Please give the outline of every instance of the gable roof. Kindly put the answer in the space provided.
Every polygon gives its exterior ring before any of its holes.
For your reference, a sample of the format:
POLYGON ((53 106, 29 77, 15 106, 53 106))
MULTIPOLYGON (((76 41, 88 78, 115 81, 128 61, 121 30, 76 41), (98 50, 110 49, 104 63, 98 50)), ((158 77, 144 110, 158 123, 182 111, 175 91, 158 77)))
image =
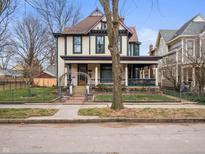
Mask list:
MULTIPOLYGON (((90 15, 75 25, 69 28, 65 28, 64 30, 64 34, 88 34, 89 31, 102 20, 105 16, 97 7, 97 9, 93 11, 90 15)), ((131 33, 129 29, 124 23, 120 21, 120 24, 131 33)))
POLYGON ((132 35, 129 39, 129 42, 138 42, 138 38, 135 27, 129 27, 129 29, 132 35))
POLYGON ((49 72, 47 71, 45 71, 35 76, 34 78, 55 78, 55 76, 49 72))
POLYGON ((172 39, 175 34, 177 30, 169 30, 161 29, 159 32, 161 36, 162 38, 163 36, 163 40, 164 39, 166 43, 172 39))
POLYGON ((77 24, 70 28, 66 28, 64 29, 64 33, 69 34, 87 34, 91 28, 95 25, 101 20, 103 16, 89 16, 77 24))
POLYGON ((204 17, 200 14, 198 14, 188 21, 177 30, 174 36, 175 37, 179 35, 193 35, 201 33, 202 30, 205 29, 205 21, 204 17))

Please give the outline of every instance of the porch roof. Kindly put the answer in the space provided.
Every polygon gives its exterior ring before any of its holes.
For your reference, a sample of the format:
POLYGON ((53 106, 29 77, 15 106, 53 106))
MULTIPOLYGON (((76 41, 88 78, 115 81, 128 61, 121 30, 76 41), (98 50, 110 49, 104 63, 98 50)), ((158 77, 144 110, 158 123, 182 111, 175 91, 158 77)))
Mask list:
MULTIPOLYGON (((110 56, 61 56, 62 59, 65 60, 66 63, 112 63, 112 57, 110 56)), ((159 56, 121 56, 121 63, 130 64, 157 64, 159 59, 161 59, 161 57, 159 56)))

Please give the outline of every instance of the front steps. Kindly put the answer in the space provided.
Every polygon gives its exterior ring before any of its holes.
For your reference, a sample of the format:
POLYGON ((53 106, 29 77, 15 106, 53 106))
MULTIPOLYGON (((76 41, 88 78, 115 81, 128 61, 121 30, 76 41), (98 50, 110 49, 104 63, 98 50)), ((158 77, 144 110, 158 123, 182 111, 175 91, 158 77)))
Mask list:
POLYGON ((75 86, 73 89, 73 95, 68 98, 65 103, 66 104, 84 104, 86 91, 86 87, 84 86, 75 86))
POLYGON ((73 91, 73 96, 85 96, 86 92, 86 87, 84 86, 74 86, 73 91))

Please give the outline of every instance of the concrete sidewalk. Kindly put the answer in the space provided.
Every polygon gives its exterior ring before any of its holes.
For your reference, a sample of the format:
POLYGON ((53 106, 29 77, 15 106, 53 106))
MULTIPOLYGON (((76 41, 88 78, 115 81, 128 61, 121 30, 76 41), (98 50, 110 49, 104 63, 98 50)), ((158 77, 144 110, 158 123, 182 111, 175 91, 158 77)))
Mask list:
MULTIPOLYGON (((59 109, 59 110, 56 114, 52 116, 35 117, 27 118, 30 120, 69 120, 73 120, 90 119, 100 119, 99 117, 95 116, 79 116, 78 114, 78 110, 82 108, 106 107, 110 106, 112 104, 96 105, 50 105, 40 105, 36 104, 28 105, 18 105, 14 104, 16 105, 0 105, 0 108, 47 108, 51 109, 52 108, 59 109)), ((152 105, 146 104, 148 105, 125 105, 125 107, 130 108, 204 108, 205 110, 205 105, 190 104, 182 105, 152 105)))

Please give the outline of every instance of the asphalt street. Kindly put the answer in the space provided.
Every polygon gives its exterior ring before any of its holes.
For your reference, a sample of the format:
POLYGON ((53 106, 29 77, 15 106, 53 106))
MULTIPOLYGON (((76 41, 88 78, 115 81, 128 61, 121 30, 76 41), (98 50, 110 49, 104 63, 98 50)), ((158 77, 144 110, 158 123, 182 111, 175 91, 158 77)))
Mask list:
POLYGON ((10 125, 0 125, 0 153, 66 153, 78 153, 93 154, 97 153, 114 154, 127 154, 131 153, 142 154, 205 154, 205 124, 142 124, 124 123, 102 123, 100 124, 36 124, 26 125, 22 124, 10 125))

